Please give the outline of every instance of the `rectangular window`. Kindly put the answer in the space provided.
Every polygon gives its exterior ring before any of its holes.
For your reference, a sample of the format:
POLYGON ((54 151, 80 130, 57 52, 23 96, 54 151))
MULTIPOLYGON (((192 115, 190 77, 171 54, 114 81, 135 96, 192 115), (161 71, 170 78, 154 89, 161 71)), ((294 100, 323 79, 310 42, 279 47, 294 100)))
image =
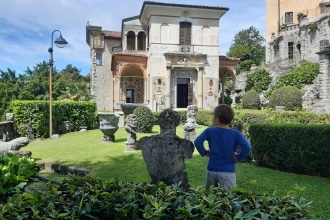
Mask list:
POLYGON ((293 42, 289 42, 288 45, 288 58, 289 60, 293 60, 293 42))
POLYGON ((102 65, 102 52, 100 51, 96 51, 96 65, 99 65, 97 66, 102 65))
POLYGON ((187 22, 180 22, 180 44, 189 45, 191 45, 191 23, 187 22))
POLYGON ((286 12, 285 15, 285 23, 293 23, 293 12, 286 12))

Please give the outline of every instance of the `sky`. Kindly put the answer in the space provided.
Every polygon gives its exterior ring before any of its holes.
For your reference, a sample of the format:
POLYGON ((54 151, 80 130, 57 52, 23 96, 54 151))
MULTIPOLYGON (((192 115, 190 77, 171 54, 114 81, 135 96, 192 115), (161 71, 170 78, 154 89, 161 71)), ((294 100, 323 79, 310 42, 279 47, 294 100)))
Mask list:
MULTIPOLYGON (((64 38, 68 43, 65 48, 57 48, 53 43, 53 53, 54 67, 59 71, 63 69, 69 64, 79 69, 81 75, 85 75, 89 74, 90 68, 90 54, 89 47, 86 42, 86 26, 87 22, 95 26, 101 26, 102 30, 115 31, 121 31, 121 23, 123 19, 139 15, 144 0, 51 0, 1 0, 0 15, 0 70, 5 71, 9 68, 19 74, 24 74, 28 67, 33 70, 36 65, 44 61, 48 62, 50 55, 48 50, 51 46, 51 39, 53 35, 53 41, 59 36, 59 32, 55 31, 52 36, 54 30, 59 30, 64 38)), ((225 55, 228 51, 233 41, 235 34, 242 30, 253 26, 257 28, 261 35, 265 36, 265 25, 266 21, 265 0, 156 0, 152 0, 158 2, 175 3, 192 5, 215 6, 226 7, 230 9, 220 18, 220 46, 219 51, 221 55, 225 55)))

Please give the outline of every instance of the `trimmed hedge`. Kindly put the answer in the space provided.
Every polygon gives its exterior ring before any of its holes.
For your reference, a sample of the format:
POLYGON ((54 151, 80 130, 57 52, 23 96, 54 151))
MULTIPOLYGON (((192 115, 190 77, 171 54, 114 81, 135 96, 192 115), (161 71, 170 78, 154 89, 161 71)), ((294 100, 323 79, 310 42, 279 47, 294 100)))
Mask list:
MULTIPOLYGON (((75 131, 80 130, 81 126, 85 126, 89 129, 94 129, 96 121, 96 103, 87 101, 52 101, 52 111, 53 115, 52 120, 54 134, 58 132, 58 128, 61 122, 66 121, 70 121, 73 125, 75 131)), ((10 107, 11 110, 14 114, 15 120, 15 126, 26 125, 30 126, 33 130, 34 137, 39 138, 45 138, 49 136, 49 101, 28 101, 16 100, 11 102, 10 107)))
POLYGON ((329 140, 330 129, 330 125, 306 125, 302 126, 298 124, 263 124, 252 124, 249 128, 250 141, 253 148, 253 157, 259 165, 288 172, 292 172, 300 174, 316 175, 326 177, 330 177, 330 163, 328 155, 330 155, 330 144, 329 140))

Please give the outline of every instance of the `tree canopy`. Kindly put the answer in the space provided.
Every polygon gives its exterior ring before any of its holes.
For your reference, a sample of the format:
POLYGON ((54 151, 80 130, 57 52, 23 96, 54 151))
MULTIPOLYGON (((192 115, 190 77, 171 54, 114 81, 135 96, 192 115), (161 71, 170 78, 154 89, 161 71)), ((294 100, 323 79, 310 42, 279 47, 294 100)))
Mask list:
POLYGON ((240 58, 240 61, 251 60, 257 65, 258 65, 263 61, 265 60, 265 47, 264 45, 265 39, 260 33, 254 26, 252 26, 247 29, 244 29, 238 32, 235 36, 227 54, 227 56, 232 57, 240 58))
MULTIPOLYGON (((15 100, 49 100, 49 67, 48 62, 44 61, 37 64, 31 70, 28 66, 26 71, 22 74, 16 74, 16 71, 9 68, 6 71, 0 70, 0 116, 1 118, 8 109, 10 101, 15 100)), ((52 73, 52 83, 53 87, 52 91, 53 99, 58 100, 67 99, 79 101, 86 101, 91 99, 89 83, 89 76, 82 76, 79 69, 68 64, 65 69, 58 71, 54 67, 52 73)))

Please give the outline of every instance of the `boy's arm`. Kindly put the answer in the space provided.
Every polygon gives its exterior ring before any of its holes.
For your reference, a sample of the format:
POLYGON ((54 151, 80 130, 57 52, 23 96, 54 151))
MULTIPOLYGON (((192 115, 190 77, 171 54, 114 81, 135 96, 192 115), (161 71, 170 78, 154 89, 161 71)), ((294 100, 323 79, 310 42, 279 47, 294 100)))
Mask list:
POLYGON ((207 131, 205 130, 195 139, 194 143, 196 147, 197 150, 201 156, 207 156, 209 155, 209 151, 205 149, 204 145, 204 141, 206 140, 207 135, 207 131))
POLYGON ((240 133, 239 132, 238 139, 238 144, 240 148, 240 152, 235 155, 236 156, 236 160, 240 161, 242 160, 249 155, 252 149, 252 147, 245 137, 240 133))

